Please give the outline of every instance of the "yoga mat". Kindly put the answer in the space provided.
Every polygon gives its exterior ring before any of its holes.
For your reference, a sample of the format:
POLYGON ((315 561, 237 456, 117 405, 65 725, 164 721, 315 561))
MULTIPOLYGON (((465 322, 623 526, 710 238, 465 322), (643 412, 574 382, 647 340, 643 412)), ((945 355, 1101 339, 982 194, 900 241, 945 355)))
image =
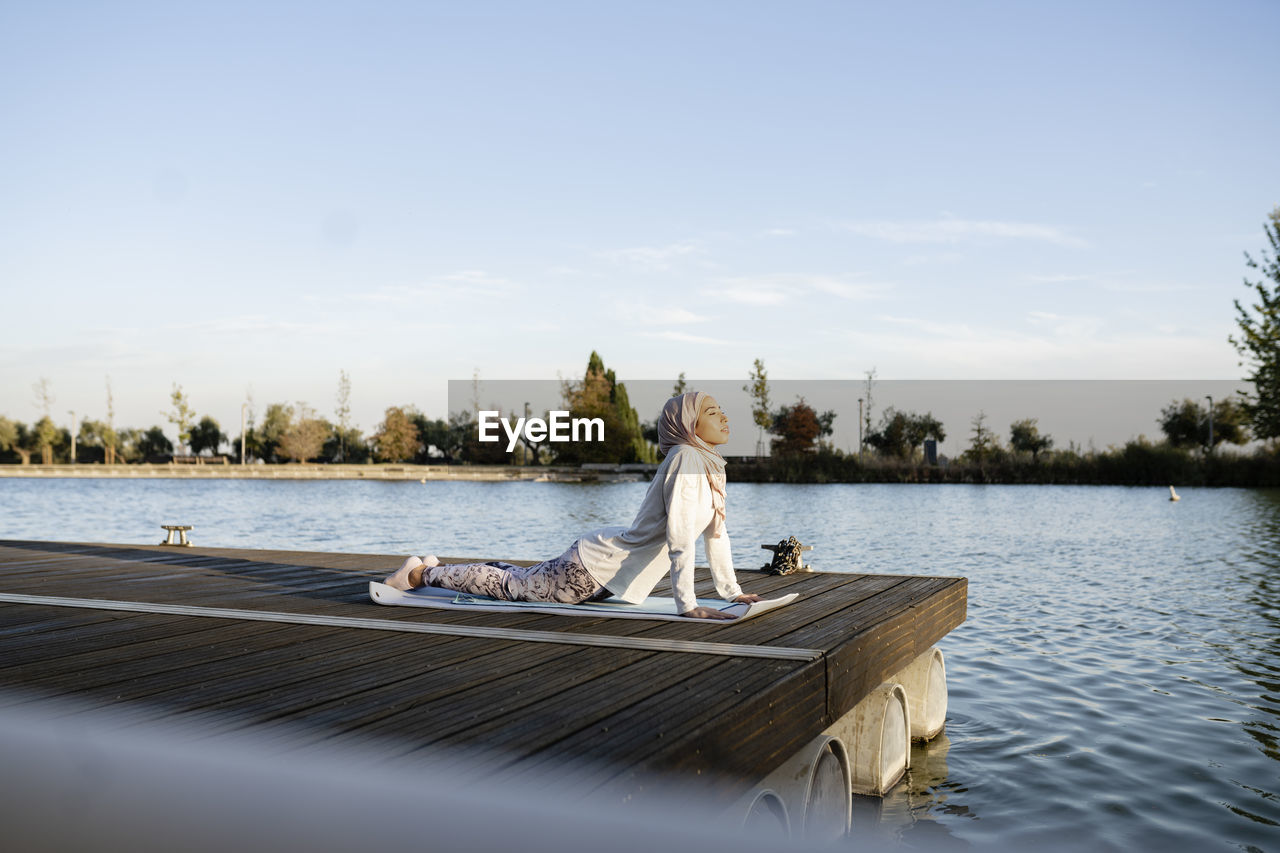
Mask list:
POLYGON ((799 598, 796 593, 754 603, 730 603, 720 599, 697 599, 698 605, 733 614, 738 618, 730 620, 684 617, 676 614, 674 598, 650 597, 637 604, 630 604, 614 598, 574 605, 538 602, 513 602, 433 587, 422 587, 409 591, 400 591, 379 582, 369 582, 369 595, 374 602, 385 605, 498 612, 522 611, 576 616, 662 620, 696 621, 720 624, 733 624, 786 605, 799 598))

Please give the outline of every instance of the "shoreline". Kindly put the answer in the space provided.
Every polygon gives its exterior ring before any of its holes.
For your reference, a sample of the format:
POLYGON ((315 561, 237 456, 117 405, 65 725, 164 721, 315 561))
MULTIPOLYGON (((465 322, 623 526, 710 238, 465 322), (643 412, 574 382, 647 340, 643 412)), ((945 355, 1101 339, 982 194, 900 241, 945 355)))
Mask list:
MULTIPOLYGON (((759 464, 733 459, 728 481, 738 483, 820 484, 835 483, 1110 486, 1280 488, 1280 456, 1265 458, 1224 457, 1208 460, 1185 458, 1132 458, 1119 454, 1061 464, 1057 459, 1037 464, 1007 459, 983 464, 954 463, 938 465, 884 461, 864 466, 852 460, 817 457, 805 460, 767 459, 759 464)), ((385 463, 375 464, 289 463, 247 464, 200 464, 167 462, 105 465, 100 463, 0 464, 0 479, 217 480, 407 481, 608 483, 649 482, 658 466, 650 464, 585 463, 579 466, 546 466, 385 463)))
POLYGON ((106 465, 102 464, 64 464, 46 465, 0 465, 0 478, 59 479, 186 479, 277 480, 464 481, 495 482, 523 481, 542 482, 647 482, 656 466, 634 465, 611 465, 575 467, 550 467, 389 464, 262 464, 239 465, 152 463, 106 465))

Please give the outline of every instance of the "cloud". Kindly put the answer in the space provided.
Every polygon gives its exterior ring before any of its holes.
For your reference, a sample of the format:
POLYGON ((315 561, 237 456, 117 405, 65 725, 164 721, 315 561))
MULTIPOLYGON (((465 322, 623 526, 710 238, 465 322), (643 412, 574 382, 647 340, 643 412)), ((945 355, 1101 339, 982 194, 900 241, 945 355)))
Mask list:
POLYGON ((1112 283, 1103 284, 1103 289, 1111 292, 1149 294, 1173 293, 1197 291, 1203 289, 1194 285, 1169 283, 1112 283))
POLYGON ((943 323, 916 317, 905 317, 890 315, 878 315, 874 320, 879 324, 891 325, 913 329, 929 338, 939 338, 955 340, 972 340, 977 337, 977 333, 973 331, 969 325, 962 323, 943 323))
POLYGON ((512 283, 506 279, 493 275, 482 270, 463 270, 441 276, 442 281, 492 289, 509 289, 512 283))
POLYGON ((369 303, 387 305, 403 305, 420 304, 424 301, 445 298, 456 300, 461 297, 490 299, 508 297, 522 288, 510 280, 480 270, 463 270, 433 277, 416 284, 382 285, 362 293, 324 294, 309 297, 311 301, 342 304, 359 303, 369 303))
POLYGON ((310 335, 331 335, 340 333, 342 328, 334 325, 283 320, 262 315, 243 315, 243 316, 215 319, 206 322, 168 325, 166 329, 220 335, 256 335, 265 334, 279 336, 310 335))
POLYGON ((748 279, 724 279, 718 287, 704 291, 702 295, 736 303, 757 306, 768 306, 779 305, 785 302, 791 294, 784 288, 748 279))
POLYGON ((711 345, 730 345, 732 342, 722 339, 696 335, 683 332, 673 331, 667 331, 646 333, 647 336, 684 343, 691 343, 711 345))
POLYGON ((534 322, 523 322, 515 324, 514 328, 519 331, 534 334, 554 334, 560 332, 563 328, 563 324, 549 321, 536 321, 534 322))
POLYGON ((770 228, 761 232, 761 236, 778 238, 795 236, 798 232, 796 230, 788 228, 770 228))
POLYGON ((1083 315, 1061 315, 1049 312, 1031 311, 1028 315, 1028 319, 1032 326, 1047 327, 1057 338, 1083 339, 1082 338, 1095 338, 1104 326, 1104 321, 1098 317, 1083 315))
POLYGON ((952 244, 984 239, 1037 241, 1072 247, 1082 247, 1088 244, 1058 227, 1043 224, 945 218, 936 220, 900 221, 862 221, 841 223, 839 227, 851 233, 896 243, 952 244))
POLYGON ((1143 329, 1124 324, 1110 331, 1102 318, 1038 311, 1025 314, 1026 325, 1013 328, 960 321, 944 322, 907 316, 879 315, 869 327, 847 330, 845 334, 867 359, 898 378, 1003 378, 1070 379, 1103 378, 1117 379, 1210 377, 1231 375, 1229 358, 1214 331, 1177 329, 1164 325, 1143 329))
POLYGON ((917 254, 904 257, 901 262, 901 266, 916 266, 937 264, 942 265, 954 265, 966 258, 964 253, 955 251, 945 251, 931 254, 917 254))
POLYGON ((1052 274, 1048 275, 1032 275, 1028 276, 1028 280, 1038 283, 1064 283, 1086 281, 1092 281, 1096 277, 1086 274, 1052 274))
POLYGON ((227 336, 242 335, 263 335, 274 338, 299 335, 317 335, 328 336, 342 334, 349 331, 349 326, 341 324, 306 322, 259 314, 246 314, 226 317, 213 317, 192 322, 156 322, 144 327, 120 326, 88 327, 79 334, 81 338, 91 337, 114 345, 114 351, 123 353, 129 348, 120 346, 121 342, 130 342, 129 346, 140 346, 135 352, 151 354, 147 347, 153 346, 157 340, 167 340, 167 336, 177 334, 187 341, 201 335, 227 336))
POLYGON ((851 282, 838 277, 828 276, 811 276, 801 278, 799 284, 815 291, 837 296, 845 299, 856 300, 876 298, 883 296, 892 289, 892 285, 868 282, 851 282))
POLYGON ((124 365, 154 365, 162 353, 144 350, 119 340, 94 340, 87 334, 81 334, 74 341, 9 345, 0 347, 0 365, 18 371, 30 371, 34 377, 42 371, 46 372, 62 368, 73 368, 80 370, 112 369, 124 365))
POLYGON ((880 283, 856 281, 847 276, 796 274, 785 273, 772 275, 722 278, 715 287, 704 290, 702 295, 737 303, 758 306, 768 306, 779 305, 794 298, 816 293, 826 294, 849 300, 859 300, 879 298, 892 289, 891 285, 880 283))
POLYGON ((1098 274, 1048 274, 1027 276, 1027 280, 1035 283, 1052 284, 1066 284, 1078 282, 1094 282, 1104 291, 1119 293, 1154 294, 1192 292, 1204 289, 1200 286, 1182 283, 1139 281, 1130 280, 1136 275, 1130 270, 1098 274))
POLYGON ((622 265, 635 266, 652 270, 669 270, 676 260, 699 253, 702 249, 691 240, 662 246, 626 248, 599 252, 598 256, 622 265))
POLYGON ((656 312, 646 312, 641 321, 648 325, 682 324, 682 325, 706 322, 708 318, 693 313, 683 308, 661 309, 656 312))
POLYGON ((685 326, 709 322, 711 318, 705 315, 699 314, 682 307, 656 307, 642 311, 637 311, 633 302, 627 302, 616 298, 612 303, 611 313, 632 326, 665 326, 676 325, 685 326))
POLYGON ((912 317, 883 315, 876 317, 877 323, 915 330, 923 341, 946 341, 957 348, 957 356, 962 357, 959 349, 972 350, 985 348, 990 343, 1013 349, 1019 346, 1028 347, 1028 351, 1034 351, 1046 345, 1058 346, 1065 341, 1067 346, 1098 338, 1105 325, 1102 318, 1085 315, 1064 315, 1042 311, 1029 311, 1026 316, 1029 325, 1036 329, 1038 333, 1028 334, 1023 332, 988 328, 976 328, 966 323, 945 323, 912 317))

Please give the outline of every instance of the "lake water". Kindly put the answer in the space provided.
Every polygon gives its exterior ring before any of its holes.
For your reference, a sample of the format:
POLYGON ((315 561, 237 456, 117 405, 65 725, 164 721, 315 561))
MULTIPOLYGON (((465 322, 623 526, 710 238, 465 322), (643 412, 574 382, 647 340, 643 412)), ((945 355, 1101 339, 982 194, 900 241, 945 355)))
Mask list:
MULTIPOLYGON (((1152 488, 924 485, 738 485, 729 489, 729 525, 738 567, 758 567, 767 555, 757 546, 791 535, 817 546, 810 560, 820 570, 968 576, 969 620, 940 643, 947 661, 951 702, 945 736, 914 750, 910 777, 883 801, 860 801, 856 818, 867 833, 909 847, 1280 850, 1280 491, 1186 489, 1178 503, 1152 488)), ((386 553, 424 553, 539 559, 558 554, 581 530, 631 520, 647 484, 595 484, 317 481, 147 481, 0 479, 0 537, 134 543, 159 542, 162 523, 191 524, 198 545, 386 553)))

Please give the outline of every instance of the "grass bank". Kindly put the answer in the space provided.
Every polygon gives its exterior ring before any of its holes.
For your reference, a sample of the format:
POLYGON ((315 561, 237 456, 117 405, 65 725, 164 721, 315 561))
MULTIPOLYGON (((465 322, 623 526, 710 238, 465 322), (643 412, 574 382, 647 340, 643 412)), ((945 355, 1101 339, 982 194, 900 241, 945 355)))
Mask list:
POLYGON ((341 464, 165 464, 136 464, 106 465, 102 464, 0 465, 0 477, 36 478, 167 479, 337 480, 406 481, 532 481, 577 482, 647 480, 647 475, 621 466, 604 466, 600 468, 496 466, 485 465, 341 464))

